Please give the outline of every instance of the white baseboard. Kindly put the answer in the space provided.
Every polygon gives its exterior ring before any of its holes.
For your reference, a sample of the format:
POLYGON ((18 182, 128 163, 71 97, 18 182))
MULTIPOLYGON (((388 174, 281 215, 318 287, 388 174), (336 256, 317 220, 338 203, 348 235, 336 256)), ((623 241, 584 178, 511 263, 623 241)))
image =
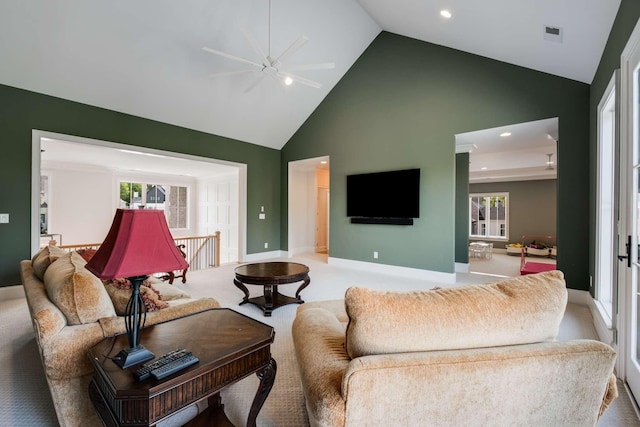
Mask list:
POLYGON ((19 285, 14 286, 0 287, 0 301, 3 301, 25 297, 24 290, 23 286, 19 285))
POLYGON ((567 288, 568 292, 568 302, 585 306, 589 306, 591 299, 592 299, 590 293, 587 291, 578 290, 567 288))
POLYGON ((287 253, 286 251, 285 254, 286 254, 290 257, 296 256, 302 254, 314 253, 316 252, 315 247, 311 246, 310 247, 306 247, 290 248, 287 253))
POLYGON ((470 267, 469 263, 457 263, 456 261, 455 266, 455 273, 469 273, 470 267))
POLYGON ((280 250, 275 251, 263 252, 251 254, 247 254, 242 262, 258 262, 270 259, 288 257, 288 252, 280 250))
POLYGON ((614 341, 614 337, 610 319, 605 319, 604 314, 598 306, 599 303, 592 298, 591 297, 588 306, 592 316, 594 325, 600 341, 604 342, 614 347, 618 346, 614 341))
POLYGON ((455 284, 456 280, 456 273, 447 273, 413 268, 366 262, 332 257, 328 257, 328 264, 336 266, 364 270, 384 274, 396 275, 409 278, 434 281, 445 283, 455 284))

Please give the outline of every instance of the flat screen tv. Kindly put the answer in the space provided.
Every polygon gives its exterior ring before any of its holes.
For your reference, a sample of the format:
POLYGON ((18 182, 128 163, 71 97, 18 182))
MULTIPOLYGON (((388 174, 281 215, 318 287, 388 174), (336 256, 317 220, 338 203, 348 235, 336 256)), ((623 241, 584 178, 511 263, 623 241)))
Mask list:
POLYGON ((395 171, 347 175, 347 216, 351 218, 352 223, 396 224, 403 225, 413 225, 413 218, 419 218, 420 191, 420 169, 408 169, 395 171))

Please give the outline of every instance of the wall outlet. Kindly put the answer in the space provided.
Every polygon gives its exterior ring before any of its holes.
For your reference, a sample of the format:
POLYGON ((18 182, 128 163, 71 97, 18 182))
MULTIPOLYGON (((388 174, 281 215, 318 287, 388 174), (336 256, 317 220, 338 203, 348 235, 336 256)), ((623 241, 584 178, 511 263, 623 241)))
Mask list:
POLYGON ((268 242, 265 242, 264 244, 264 248, 268 248, 268 242))
POLYGON ((2 213, 4 214, 0 214, 0 223, 9 223, 9 214, 7 213, 2 213))
POLYGON ((378 259, 378 252, 376 251, 373 252, 373 257, 374 259, 378 259))

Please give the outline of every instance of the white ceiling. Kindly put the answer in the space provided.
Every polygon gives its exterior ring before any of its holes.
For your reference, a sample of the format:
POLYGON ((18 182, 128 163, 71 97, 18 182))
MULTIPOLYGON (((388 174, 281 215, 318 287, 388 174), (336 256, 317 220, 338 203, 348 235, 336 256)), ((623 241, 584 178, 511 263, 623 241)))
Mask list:
POLYGON ((138 0, 134 1, 4 0, 0 3, 0 83, 277 149, 283 146, 379 33, 384 30, 588 83, 592 80, 618 8, 620 0, 402 0, 272 0, 270 46, 273 53, 281 52, 303 34, 311 40, 289 59, 290 64, 335 62, 334 70, 300 71, 299 75, 323 83, 321 90, 297 84, 285 87, 268 78, 246 93, 258 73, 250 73, 212 79, 209 74, 243 69, 245 65, 201 51, 206 46, 247 58, 257 59, 239 29, 245 26, 267 51, 269 4, 268 0, 138 0), (543 25, 563 27, 563 43, 555 43, 543 39, 543 25), (439 10, 446 7, 454 14, 448 21, 440 17, 439 10))
POLYGON ((559 163, 557 153, 557 147, 560 142, 558 135, 558 118, 547 119, 466 133, 456 135, 456 152, 469 152, 470 163, 469 168, 469 182, 475 183, 523 180, 556 179, 559 163), (511 135, 500 136, 506 132, 511 135))

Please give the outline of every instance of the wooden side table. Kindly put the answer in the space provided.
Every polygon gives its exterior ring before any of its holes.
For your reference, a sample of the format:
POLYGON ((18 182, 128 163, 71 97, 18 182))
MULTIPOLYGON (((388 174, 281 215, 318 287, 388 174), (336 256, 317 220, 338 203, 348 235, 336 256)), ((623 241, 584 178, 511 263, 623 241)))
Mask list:
POLYGON ((310 279, 308 275, 310 269, 303 264, 287 262, 264 262, 243 265, 235 269, 235 275, 234 282, 235 286, 243 292, 245 296, 239 304, 251 303, 261 308, 265 317, 271 316, 272 311, 279 307, 294 303, 301 304, 305 302, 298 296, 302 290, 309 285, 310 279), (295 293, 295 297, 289 297, 278 292, 278 285, 297 283, 302 282, 295 293), (250 294, 245 285, 246 284, 263 286, 263 296, 249 298, 250 294))
POLYGON ((144 328, 140 343, 158 357, 176 348, 186 348, 199 358, 198 363, 161 380, 151 379, 136 383, 132 373, 138 366, 122 370, 111 359, 124 347, 129 347, 125 334, 105 339, 90 349, 89 357, 94 367, 94 375, 89 388, 90 397, 100 416, 106 426, 152 426, 183 408, 205 398, 209 398, 209 407, 186 426, 232 425, 224 414, 219 394, 220 390, 254 373, 261 379, 248 416, 247 426, 255 426, 257 416, 272 387, 276 372, 276 362, 271 356, 270 347, 274 339, 274 329, 269 326, 229 309, 214 309, 144 328))

